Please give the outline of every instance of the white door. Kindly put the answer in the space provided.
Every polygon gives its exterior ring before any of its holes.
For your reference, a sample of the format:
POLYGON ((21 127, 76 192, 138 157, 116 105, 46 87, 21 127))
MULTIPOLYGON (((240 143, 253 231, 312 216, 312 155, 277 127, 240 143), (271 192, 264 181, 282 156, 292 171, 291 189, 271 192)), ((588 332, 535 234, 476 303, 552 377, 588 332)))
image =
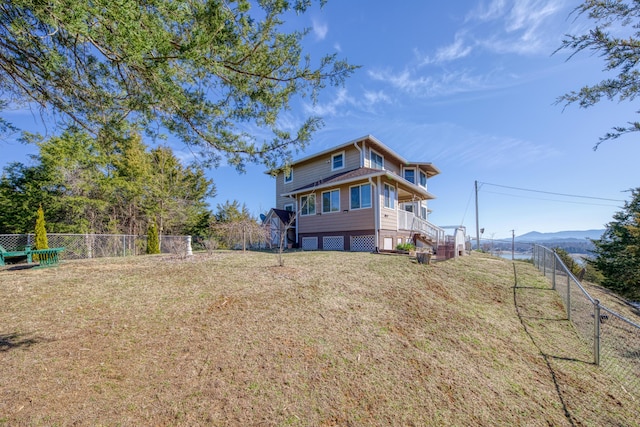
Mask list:
POLYGON ((383 240, 383 250, 392 250, 393 248, 393 238, 389 237, 385 237, 383 240))
POLYGON ((280 242, 280 222, 279 218, 275 217, 277 218, 271 218, 270 234, 271 242, 272 245, 279 246, 280 242))

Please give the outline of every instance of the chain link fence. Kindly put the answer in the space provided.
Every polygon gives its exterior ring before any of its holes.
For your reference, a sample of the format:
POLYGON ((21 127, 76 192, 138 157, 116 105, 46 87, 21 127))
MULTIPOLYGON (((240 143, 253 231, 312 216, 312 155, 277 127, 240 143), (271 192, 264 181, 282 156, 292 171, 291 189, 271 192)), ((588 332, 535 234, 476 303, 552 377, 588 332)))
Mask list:
POLYGON ((632 321, 602 305, 587 292, 578 279, 570 271, 553 250, 539 245, 533 245, 533 261, 535 265, 550 281, 553 287, 560 295, 564 303, 568 318, 574 325, 578 333, 589 345, 593 350, 594 363, 600 366, 620 382, 626 391, 640 399, 640 325, 632 321))
MULTIPOLYGON (((91 234, 63 234, 47 233, 49 248, 65 247, 64 251, 60 253, 60 259, 64 260, 139 255, 146 254, 147 236, 91 234)), ((161 252, 182 255, 191 255, 191 236, 163 236, 160 239, 161 252)), ((0 245, 7 250, 20 250, 27 246, 35 246, 35 234, 0 234, 0 245)))

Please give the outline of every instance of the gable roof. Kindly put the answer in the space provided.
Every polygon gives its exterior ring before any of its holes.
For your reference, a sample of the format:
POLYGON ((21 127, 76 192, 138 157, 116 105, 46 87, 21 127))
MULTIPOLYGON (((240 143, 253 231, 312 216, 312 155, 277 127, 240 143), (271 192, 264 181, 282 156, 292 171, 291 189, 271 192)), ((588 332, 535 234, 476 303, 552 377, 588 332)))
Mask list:
POLYGON ((266 223, 268 219, 274 215, 278 217, 282 223, 286 224, 290 222, 295 216, 295 212, 280 209, 274 208, 272 208, 267 214, 264 219, 263 223, 266 223))
MULTIPOLYGON (((333 152, 341 150, 363 141, 368 141, 375 149, 393 157, 406 166, 417 166, 424 169, 427 173, 428 177, 434 176, 440 173, 439 169, 429 162, 410 162, 373 136, 369 134, 358 138, 354 139, 344 143, 304 157, 293 161, 287 166, 292 167, 296 165, 333 152)), ((267 171, 266 174, 275 175, 285 167, 281 167, 267 171)))

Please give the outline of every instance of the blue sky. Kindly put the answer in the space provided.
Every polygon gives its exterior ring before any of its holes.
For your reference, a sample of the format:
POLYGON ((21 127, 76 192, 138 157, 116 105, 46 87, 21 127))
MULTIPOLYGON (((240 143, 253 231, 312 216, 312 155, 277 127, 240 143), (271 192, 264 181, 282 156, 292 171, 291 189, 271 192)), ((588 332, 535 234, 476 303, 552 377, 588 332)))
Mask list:
MULTIPOLYGON (((430 203, 430 221, 437 225, 465 225, 471 235, 475 235, 474 181, 480 181, 479 215, 485 238, 504 238, 533 231, 546 232, 603 228, 630 195, 626 190, 640 186, 640 144, 635 134, 602 144, 596 152, 592 148, 609 128, 636 119, 633 104, 604 101, 587 111, 572 105, 566 109, 554 104, 557 97, 582 85, 596 83, 604 77, 602 58, 585 52, 568 61, 569 52, 554 53, 565 33, 583 32, 589 23, 569 14, 581 2, 553 0, 500 0, 441 2, 407 1, 392 5, 387 1, 329 0, 324 8, 313 7, 308 13, 287 19, 287 28, 312 28, 303 45, 313 59, 332 52, 362 67, 340 88, 328 88, 315 106, 301 98, 280 119, 293 127, 310 114, 323 116, 325 124, 299 158, 370 133, 408 160, 431 162, 443 172, 428 181, 429 191, 438 198, 430 203), (548 193, 588 196, 593 198, 566 197, 548 193)), ((255 215, 270 209, 275 201, 275 183, 260 166, 249 166, 246 174, 239 175, 233 168, 224 165, 208 172, 218 186, 212 205, 235 199, 245 203, 255 215)), ((11 161, 27 162, 28 149, 11 139, 0 140, 0 167, 11 161)), ((27 110, 4 113, 5 118, 28 129, 42 128, 40 116, 27 110)), ((173 148, 188 158, 187 151, 177 143, 173 148)))

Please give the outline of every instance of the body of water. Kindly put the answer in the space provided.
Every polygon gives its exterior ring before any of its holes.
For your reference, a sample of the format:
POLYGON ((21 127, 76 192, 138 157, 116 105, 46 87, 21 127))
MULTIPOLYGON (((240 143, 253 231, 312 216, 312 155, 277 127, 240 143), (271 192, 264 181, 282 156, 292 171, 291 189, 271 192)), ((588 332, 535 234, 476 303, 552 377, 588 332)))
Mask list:
MULTIPOLYGON (((518 260, 524 260, 531 259, 532 257, 532 253, 525 253, 515 252, 513 255, 513 259, 518 260)), ((491 254, 505 259, 511 260, 512 258, 512 254, 509 250, 509 252, 505 251, 500 251, 502 252, 495 252, 491 254)))

